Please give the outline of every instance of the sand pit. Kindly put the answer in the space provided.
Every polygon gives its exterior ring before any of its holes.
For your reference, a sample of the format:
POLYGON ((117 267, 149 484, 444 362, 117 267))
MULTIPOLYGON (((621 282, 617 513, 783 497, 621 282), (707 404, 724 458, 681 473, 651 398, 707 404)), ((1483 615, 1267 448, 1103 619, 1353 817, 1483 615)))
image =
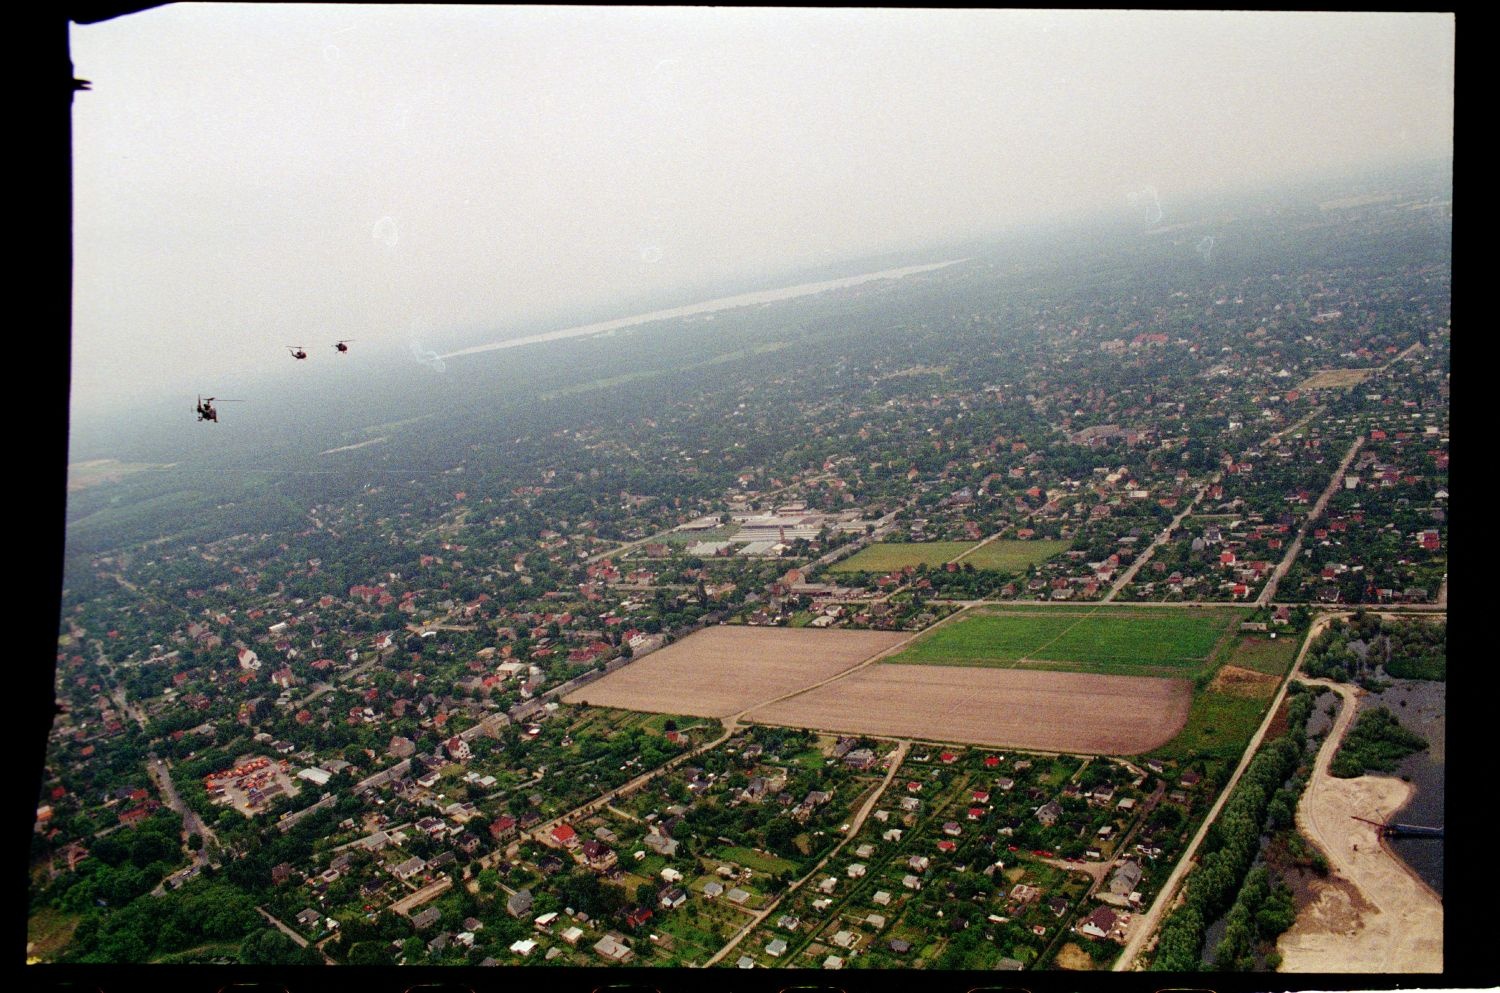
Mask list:
POLYGON ((1296 812, 1297 827, 1325 853, 1330 867, 1330 879, 1317 883, 1318 896, 1278 942, 1283 972, 1354 972, 1413 973, 1440 972, 1443 967, 1443 908, 1441 900, 1399 860, 1381 845, 1372 826, 1354 817, 1382 822, 1405 804, 1412 787, 1393 777, 1372 775, 1342 780, 1329 776, 1326 770, 1336 742, 1341 741, 1356 711, 1352 690, 1319 680, 1312 683, 1332 687, 1344 696, 1345 704, 1318 757, 1316 768, 1296 812))
POLYGON ((910 637, 907 633, 768 628, 725 625, 710 627, 655 652, 567 695, 563 701, 641 711, 711 717, 725 717, 807 687, 844 671, 910 637))
POLYGON ((919 666, 875 664, 796 697, 750 711, 746 719, 781 725, 1046 751, 1104 754, 1138 754, 1170 741, 1185 724, 1191 701, 1191 684, 1185 680, 927 665, 919 666))

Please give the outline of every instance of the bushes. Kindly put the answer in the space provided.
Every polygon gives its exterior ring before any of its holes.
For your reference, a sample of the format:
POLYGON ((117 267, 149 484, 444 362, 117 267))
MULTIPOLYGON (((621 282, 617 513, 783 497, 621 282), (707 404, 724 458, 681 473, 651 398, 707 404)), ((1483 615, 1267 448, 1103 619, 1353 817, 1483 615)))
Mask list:
POLYGON ((265 922, 255 911, 253 899, 222 882, 201 879, 161 896, 141 895, 119 909, 102 913, 91 911, 75 934, 64 960, 86 962, 145 962, 164 954, 182 951, 203 943, 239 940, 265 922))
POLYGON ((1386 708, 1379 707, 1360 714, 1330 764, 1330 774, 1340 778, 1352 778, 1369 771, 1392 772, 1400 760, 1427 747, 1426 739, 1402 726, 1394 714, 1386 708))
POLYGON ((1303 667, 1309 675, 1349 682, 1371 680, 1377 670, 1383 668, 1387 675, 1397 678, 1444 680, 1446 676, 1446 624, 1407 620, 1394 622, 1361 612, 1350 620, 1332 625, 1319 636, 1311 647, 1303 667))
POLYGON ((1227 917, 1225 933, 1215 950, 1214 963, 1219 970, 1248 971, 1254 967, 1255 950, 1259 942, 1272 941, 1295 922, 1296 912, 1291 890, 1279 883, 1272 885, 1269 872, 1265 867, 1257 867, 1248 873, 1235 903, 1227 917))
MULTIPOLYGON (((1164 922, 1152 971, 1192 971, 1202 967, 1199 958, 1207 923, 1218 918, 1239 894, 1215 958, 1225 968, 1242 968, 1253 950, 1260 923, 1254 917, 1270 898, 1264 878, 1246 876, 1259 849, 1261 832, 1270 815, 1277 792, 1299 766, 1305 741, 1305 728, 1312 704, 1311 694, 1295 695, 1288 704, 1288 731, 1262 749, 1253 759, 1206 837, 1204 854, 1197 869, 1188 877, 1183 906, 1164 922)), ((1280 919, 1273 910, 1272 923, 1280 919)), ((1278 807, 1273 816, 1283 815, 1278 807)))

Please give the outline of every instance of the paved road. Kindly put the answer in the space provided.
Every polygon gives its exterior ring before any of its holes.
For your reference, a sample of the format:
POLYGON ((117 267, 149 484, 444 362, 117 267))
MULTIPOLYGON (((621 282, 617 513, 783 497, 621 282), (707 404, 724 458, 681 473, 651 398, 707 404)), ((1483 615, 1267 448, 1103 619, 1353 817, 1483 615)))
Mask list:
POLYGON ((722 744, 737 732, 738 726, 734 717, 725 720, 725 730, 721 735, 689 751, 677 756, 660 766, 642 773, 634 778, 575 808, 539 824, 529 832, 531 837, 546 844, 553 844, 550 838, 550 831, 559 824, 574 821, 587 816, 636 791, 658 776, 679 765, 722 744))
POLYGON ((218 845, 218 838, 197 813, 183 801, 177 792, 171 776, 169 763, 159 758, 148 761, 146 769, 160 791, 167 806, 183 818, 182 836, 185 843, 188 834, 197 833, 204 844, 193 856, 193 862, 200 866, 208 862, 207 850, 210 844, 218 845))
POLYGON ((1311 525, 1323 512, 1329 499, 1341 484, 1346 470, 1364 441, 1364 435, 1355 439, 1331 477, 1328 484, 1299 528, 1298 533, 1284 557, 1276 566, 1255 603, 1259 607, 1269 604, 1274 596, 1280 581, 1295 560, 1311 525))
POLYGON ((1171 534, 1196 507, 1206 492, 1209 486, 1219 481, 1221 474, 1215 474, 1213 479, 1201 486, 1195 496, 1171 522, 1133 562, 1119 578, 1101 602, 1113 602, 1117 594, 1129 584, 1139 570, 1162 544, 1170 540, 1171 534))
MULTIPOLYGON (((1303 642, 1289 676, 1283 682, 1268 711, 1265 719, 1248 746, 1237 769, 1145 916, 1133 924, 1131 937, 1113 967, 1116 972, 1141 968, 1138 957, 1153 946, 1157 929, 1165 913, 1174 905, 1180 883, 1192 866, 1192 860, 1207 831, 1258 748, 1271 721, 1279 709, 1287 687, 1293 679, 1313 683, 1323 682, 1309 679, 1301 674, 1303 663, 1312 643, 1325 627, 1336 620, 1350 616, 1353 612, 1346 607, 1339 611, 1322 614, 1312 624, 1303 642)), ((1336 740, 1343 733, 1337 728, 1328 735, 1328 740, 1336 740)), ((1393 966, 1385 971, 1419 971, 1413 968, 1397 968, 1393 966)), ((1400 612, 1378 611, 1383 616, 1401 616, 1400 612)), ((1345 713, 1352 717, 1353 707, 1345 706, 1345 713)), ((1343 835, 1349 834, 1349 825, 1344 825, 1343 835)), ((1325 741, 1324 752, 1330 748, 1325 741)))
POLYGON ((115 668, 105 651, 103 642, 95 639, 92 643, 96 653, 97 663, 106 675, 105 683, 108 689, 109 697, 122 714, 136 721, 141 728, 145 729, 147 721, 142 709, 128 701, 123 687, 118 681, 115 668))
MULTIPOLYGON (((308 946, 307 940, 294 930, 272 915, 262 907, 256 907, 257 911, 268 921, 289 937, 300 947, 304 948, 308 946)), ((320 944, 317 948, 323 958, 325 964, 332 965, 338 964, 323 951, 320 944)))
MULTIPOLYGON (((394 645, 384 649, 377 649, 370 658, 345 672, 339 674, 333 678, 341 682, 348 682, 360 674, 368 671, 373 667, 387 658, 397 650, 394 645)), ((323 682, 317 684, 309 694, 298 701, 296 705, 299 709, 304 708, 319 697, 338 688, 333 682, 323 682)))
POLYGON ((739 730, 740 722, 751 711, 816 688, 866 666, 906 646, 916 637, 915 633, 890 649, 815 684, 797 689, 771 700, 759 702, 723 719, 724 730, 721 735, 651 770, 645 772, 623 784, 565 813, 541 823, 530 832, 531 836, 545 843, 550 843, 549 833, 558 823, 571 822, 594 813, 607 806, 615 800, 633 793, 659 775, 725 742, 739 730))
POLYGON ((1279 440, 1281 436, 1293 433, 1299 430, 1317 416, 1323 413, 1326 408, 1320 405, 1316 407, 1300 420, 1292 425, 1279 431, 1275 432, 1268 436, 1268 440, 1273 439, 1279 440))

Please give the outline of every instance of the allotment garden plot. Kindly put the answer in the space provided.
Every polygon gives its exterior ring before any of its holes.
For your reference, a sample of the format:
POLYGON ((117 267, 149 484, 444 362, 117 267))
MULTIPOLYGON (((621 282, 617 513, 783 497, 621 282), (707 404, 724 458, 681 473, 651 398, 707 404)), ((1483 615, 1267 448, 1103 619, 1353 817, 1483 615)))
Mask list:
POLYGON ((1191 678, 1209 666, 1217 648, 1231 637, 1230 630, 1245 612, 1233 609, 1166 608, 1162 609, 1080 607, 1076 608, 1035 607, 1010 609, 987 608, 939 628, 890 659, 894 663, 926 665, 1043 669, 1108 674, 1191 678))
POLYGON ((568 695, 564 702, 721 718, 820 682, 896 645, 907 634, 869 631, 830 631, 732 626, 711 627, 638 660, 568 695))
POLYGON ((789 726, 1048 751, 1105 754, 1134 754, 1155 749, 1173 738, 1187 721, 1193 690, 1188 680, 940 666, 913 666, 876 664, 808 692, 749 712, 749 720, 789 726))

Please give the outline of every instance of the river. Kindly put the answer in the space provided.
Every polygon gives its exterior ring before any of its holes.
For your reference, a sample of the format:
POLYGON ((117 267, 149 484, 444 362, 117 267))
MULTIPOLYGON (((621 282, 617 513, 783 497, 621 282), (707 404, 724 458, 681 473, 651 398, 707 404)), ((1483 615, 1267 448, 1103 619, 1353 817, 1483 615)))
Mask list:
POLYGON ((444 360, 459 356, 515 347, 547 341, 609 332, 621 328, 656 321, 698 315, 737 307, 760 305, 831 290, 845 288, 880 279, 895 279, 942 268, 966 260, 956 259, 949 261, 890 269, 842 278, 736 295, 685 306, 648 312, 643 314, 463 348, 437 357, 444 360))

